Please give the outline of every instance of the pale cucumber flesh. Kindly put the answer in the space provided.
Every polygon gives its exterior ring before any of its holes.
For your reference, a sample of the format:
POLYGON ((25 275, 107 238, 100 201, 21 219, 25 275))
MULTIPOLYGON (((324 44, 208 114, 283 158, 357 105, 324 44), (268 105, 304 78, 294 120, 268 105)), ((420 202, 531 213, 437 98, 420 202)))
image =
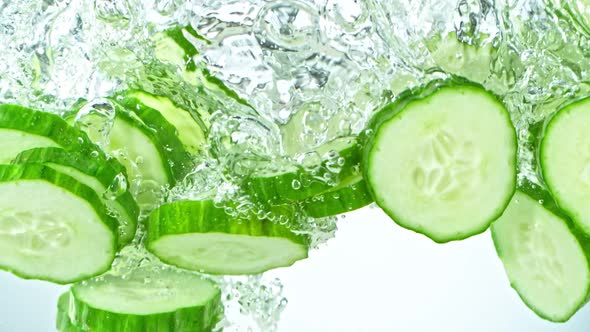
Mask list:
POLYGON ((441 87, 426 98, 411 101, 400 111, 379 125, 371 144, 365 162, 365 176, 376 202, 400 225, 426 235, 438 243, 462 239, 482 232, 499 216, 507 205, 515 189, 516 181, 516 134, 506 110, 495 98, 481 88, 469 86, 441 87))
POLYGON ((273 268, 290 266, 297 261, 307 257, 307 247, 283 238, 221 233, 191 233, 189 234, 169 235, 161 238, 151 244, 151 250, 162 260, 183 268, 215 274, 241 275, 259 272, 260 273, 273 268))
POLYGON ((84 284, 78 284, 72 289, 76 299, 96 309, 116 313, 143 316, 171 312, 183 308, 206 305, 212 299, 219 294, 219 290, 210 282, 197 275, 187 272, 170 269, 165 270, 160 266, 161 271, 153 271, 149 269, 140 269, 132 272, 125 278, 108 275, 98 280, 92 280, 84 284))
POLYGON ((130 242, 130 241, 135 233, 136 222, 128 213, 126 208, 119 202, 104 196, 108 189, 99 180, 80 171, 72 167, 51 163, 46 163, 47 166, 63 174, 70 176, 94 190, 111 213, 119 221, 120 237, 126 242, 130 242))
POLYGON ((182 142, 189 152, 195 154, 201 149, 203 144, 205 141, 205 134, 197 122, 188 111, 185 110, 174 105, 170 99, 160 96, 156 96, 140 91, 135 91, 129 95, 136 98, 147 106, 156 110, 161 113, 164 118, 177 129, 179 139, 182 142))
POLYGON ((167 173, 164 169, 162 157, 153 142, 142 131, 125 121, 117 118, 114 122, 110 134, 110 143, 109 147, 117 159, 124 165, 128 172, 130 180, 139 178, 143 181, 147 181, 154 182, 160 185, 164 185, 168 183, 167 173))
POLYGON ((526 304, 540 316, 551 321, 562 322, 568 320, 587 300, 590 284, 590 271, 587 258, 583 248, 564 220, 543 207, 538 201, 521 192, 517 191, 505 212, 492 226, 492 233, 497 250, 511 283, 526 304))
POLYGON ((590 147, 590 136, 587 131, 590 126, 590 98, 568 106, 562 110, 551 120, 546 129, 541 145, 541 165, 544 178, 555 199, 560 206, 571 215, 574 220, 585 233, 590 235, 590 206, 589 202, 590 192, 590 147))
POLYGON ((93 208, 85 200, 47 182, 38 180, 0 183, 0 253, 0 266, 26 278, 39 278, 61 283, 79 279, 85 276, 91 276, 106 270, 114 258, 116 238, 112 232, 102 221, 93 208))
POLYGON ((59 145, 49 138, 42 136, 36 135, 21 131, 12 129, 0 129, 0 164, 7 164, 21 152, 32 148, 43 147, 59 147, 59 145))

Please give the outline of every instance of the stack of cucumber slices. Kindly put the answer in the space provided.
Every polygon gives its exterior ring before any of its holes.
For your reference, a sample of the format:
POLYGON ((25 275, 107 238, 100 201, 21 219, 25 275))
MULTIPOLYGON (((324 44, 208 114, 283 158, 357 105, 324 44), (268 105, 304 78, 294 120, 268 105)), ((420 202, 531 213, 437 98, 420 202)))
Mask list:
MULTIPOLYGON (((311 238, 298 229, 302 220, 335 216, 375 203, 399 225, 440 243, 461 240, 491 229, 493 240, 512 286, 534 312, 548 321, 565 322, 588 301, 590 290, 590 209, 585 201, 590 195, 590 137, 585 130, 590 123, 590 98, 573 102, 557 112, 546 123, 536 145, 541 184, 517 179, 517 134, 503 101, 477 83, 455 76, 404 92, 374 115, 361 136, 336 137, 306 152, 318 156, 314 165, 273 161, 242 179, 240 189, 281 222, 254 212, 231 214, 212 197, 164 203, 158 193, 173 187, 195 168, 195 161, 207 147, 209 124, 200 111, 182 108, 167 97, 134 88, 87 104, 63 117, 14 105, 0 104, 0 268, 24 278, 74 285, 58 299, 58 331, 95 332, 171 331, 188 332, 212 331, 223 316, 221 290, 210 275, 250 275, 292 265, 308 256, 311 238), (123 246, 143 246, 164 264, 132 267, 124 275, 111 269, 123 246), (105 132, 89 131, 91 108, 110 109, 112 116, 105 132), (337 168, 328 180, 321 176, 336 164, 337 168)), ((238 96, 193 63, 197 52, 189 38, 200 39, 192 29, 179 29, 159 35, 157 56, 183 70, 183 77, 205 79, 201 83, 246 105, 238 96)))

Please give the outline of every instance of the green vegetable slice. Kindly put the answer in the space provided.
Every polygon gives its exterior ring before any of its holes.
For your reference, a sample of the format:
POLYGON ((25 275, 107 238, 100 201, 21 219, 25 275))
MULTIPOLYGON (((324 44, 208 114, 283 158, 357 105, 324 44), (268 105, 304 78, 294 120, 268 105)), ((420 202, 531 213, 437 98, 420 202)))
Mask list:
POLYGON ((543 177, 553 196, 562 209, 566 211, 576 223, 586 234, 590 235, 590 204, 587 203, 590 196, 590 148, 590 136, 588 130, 590 123, 590 98, 586 98, 568 105, 560 110, 550 121, 545 129, 540 148, 540 161, 543 177))
POLYGON ((213 93, 228 97, 241 104, 250 107, 249 103, 242 98, 234 91, 228 88, 223 81, 212 75, 205 65, 197 63, 195 58, 199 53, 194 43, 197 40, 201 40, 206 44, 210 43, 206 39, 199 35, 191 26, 186 26, 168 30, 157 34, 154 38, 155 44, 155 51, 156 58, 162 62, 172 64, 180 68, 183 80, 193 85, 205 87, 203 93, 213 93))
POLYGON ((0 163, 7 164, 19 153, 25 150, 37 147, 61 147, 69 151, 77 150, 88 155, 94 151, 95 154, 101 152, 89 139, 86 134, 70 126, 61 118, 57 115, 34 110, 17 105, 5 104, 0 104, 0 147, 0 163))
POLYGON ((530 183, 525 183, 516 193, 505 212, 492 226, 492 234, 497 252, 503 263, 512 286, 528 307, 541 317, 554 322, 565 322, 575 314, 587 301, 590 291, 590 247, 588 238, 581 233, 564 213, 560 211, 550 195, 539 187, 530 183))
POLYGON ((147 230, 146 245, 147 249, 166 263, 190 270, 200 271, 212 274, 239 275, 258 274, 273 268, 290 266, 299 260, 307 258, 309 239, 305 236, 296 234, 285 226, 265 220, 260 220, 253 216, 250 220, 237 220, 227 215, 223 208, 216 208, 212 200, 182 201, 162 205, 151 214, 147 221, 147 230))
POLYGON ((58 313, 58 326, 71 326, 85 331, 102 332, 110 332, 115 331, 124 332, 147 331, 170 332, 211 332, 223 314, 220 290, 210 281, 194 273, 159 267, 141 267, 123 276, 117 276, 109 274, 81 283, 76 284, 60 299, 62 309, 67 303, 68 313, 58 313))
POLYGON ((465 43, 459 40, 455 32, 451 32, 443 36, 437 36, 426 41, 426 45, 437 65, 446 72, 456 75, 462 76, 472 81, 480 83, 484 83, 491 73, 490 67, 496 51, 493 45, 492 41, 485 41, 489 36, 482 34, 479 39, 470 44, 465 43))
POLYGON ((456 79, 451 81, 436 82, 426 88, 406 94, 399 100, 387 106, 375 116, 370 126, 372 131, 367 140, 363 164, 364 176, 376 202, 394 221, 403 227, 425 235, 436 242, 442 243, 466 238, 485 231, 493 221, 502 214, 515 190, 516 180, 516 133, 506 109, 495 97, 480 86, 456 79))
MULTIPOLYGON (((281 203, 305 200, 333 189, 335 185, 324 181, 316 179, 306 170, 302 167, 290 164, 274 169, 278 165, 274 162, 268 165, 272 169, 266 169, 255 172, 250 178, 245 181, 245 190, 258 201, 262 202, 281 203)), ((358 174, 358 166, 360 162, 360 150, 356 138, 350 137, 342 137, 329 142, 312 151, 307 151, 316 155, 318 160, 317 169, 340 168, 337 180, 343 179, 358 174), (331 155, 338 158, 326 158, 336 165, 330 166, 320 158, 331 155)))
POLYGON ((126 176, 124 168, 114 159, 106 159, 99 156, 89 158, 81 154, 66 151, 60 148, 36 148, 21 152, 12 162, 16 164, 38 163, 70 176, 80 182, 93 189, 101 199, 103 203, 119 221, 119 237, 121 246, 131 242, 135 235, 139 213, 139 208, 128 189, 126 176))
MULTIPOLYGON (((147 139, 152 146, 158 151, 160 162, 166 169, 167 177, 167 182, 157 182, 163 184, 175 184, 177 180, 183 179, 186 174, 192 170, 192 162, 188 153, 184 148, 176 133, 176 129, 162 116, 160 112, 149 107, 137 107, 142 105, 133 104, 133 99, 121 99, 122 105, 127 110, 118 110, 116 116, 115 122, 111 132, 111 151, 114 147, 118 149, 126 148, 134 160, 144 159, 143 165, 140 169, 150 175, 150 162, 142 152, 150 152, 147 148, 147 142, 140 142, 138 138, 136 146, 132 146, 128 139, 131 131, 135 131, 140 132, 144 136, 143 140, 147 139)), ((156 173, 151 173, 155 180, 156 173)), ((154 160, 158 159, 154 156, 150 158, 154 160)), ((146 174, 142 171, 142 175, 146 174)))
MULTIPOLYGON (((136 112, 143 118, 142 114, 154 112, 154 110, 160 113, 166 122, 170 123, 174 128, 178 138, 189 152, 193 154, 197 154, 202 149, 202 145, 206 142, 206 135, 203 129, 203 125, 201 120, 195 117, 189 112, 177 106, 168 98, 164 96, 158 96, 139 90, 131 90, 125 92, 117 98, 120 103, 127 106, 127 108, 136 112)), ((149 116, 155 118, 154 114, 149 116)))
POLYGON ((70 292, 68 291, 60 296, 58 300, 57 311, 56 328, 58 332, 87 332, 80 328, 75 326, 71 321, 69 316, 70 306, 70 292))
POLYGON ((320 218, 337 215, 359 209, 373 202, 370 192, 361 174, 358 174, 344 180, 337 186, 327 191, 313 197, 307 199, 302 202, 304 211, 311 217, 320 218))
POLYGON ((102 273, 109 269, 114 258, 118 244, 117 234, 118 222, 107 214, 107 210, 95 192, 90 188, 71 177, 44 166, 35 164, 25 165, 0 165, 0 253, 0 268, 26 279, 39 279, 61 284, 76 282, 102 273))

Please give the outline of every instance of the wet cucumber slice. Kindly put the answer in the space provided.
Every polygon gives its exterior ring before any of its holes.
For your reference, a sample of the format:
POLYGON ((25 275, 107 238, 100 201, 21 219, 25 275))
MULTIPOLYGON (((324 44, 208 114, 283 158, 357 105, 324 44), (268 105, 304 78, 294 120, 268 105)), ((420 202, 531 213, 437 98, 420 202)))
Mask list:
POLYGON ((200 271, 211 274, 238 275, 258 274, 274 268, 290 266, 299 260, 307 258, 309 240, 305 236, 297 235, 285 226, 265 220, 260 220, 253 216, 250 220, 237 220, 227 215, 223 208, 216 208, 212 200, 182 201, 162 205, 151 214, 147 221, 146 248, 166 263, 190 270, 200 271))
MULTIPOLYGON (((111 109, 114 113, 114 119, 108 133, 108 144, 106 148, 126 169, 130 183, 139 183, 138 188, 134 188, 135 199, 142 209, 149 209, 157 202, 155 197, 163 186, 174 184, 192 169, 192 162, 190 156, 176 136, 173 128, 158 112, 146 110, 141 117, 134 112, 126 109, 114 100, 103 100, 97 103, 85 105, 78 110, 78 115, 68 118, 73 124, 82 126, 86 131, 95 126, 100 128, 104 119, 100 117, 95 125, 92 119, 86 119, 87 107, 111 109)), ((98 143, 102 141, 103 137, 90 137, 98 143)))
POLYGON ((139 213, 139 208, 128 189, 126 174, 123 166, 113 159, 108 160, 99 156, 89 157, 73 152, 68 152, 60 148, 36 148, 21 152, 11 163, 16 164, 29 164, 33 163, 42 164, 59 172, 70 176, 94 190, 108 209, 115 215, 119 222, 119 245, 125 245, 131 242, 135 235, 139 213))
POLYGON ((57 332, 87 332, 80 328, 75 326, 71 321, 69 315, 70 303, 70 299, 71 295, 69 291, 60 296, 58 300, 57 311, 56 328, 57 332))
POLYGON ((126 332, 147 331, 170 332, 211 332, 223 314, 220 290, 211 282, 193 273, 158 266, 138 268, 123 277, 108 274, 73 286, 70 291, 60 298, 62 308, 68 307, 67 313, 58 313, 58 326, 68 326, 94 332, 126 332))
POLYGON ((464 43, 457 39, 457 33, 453 32, 442 36, 437 36, 426 41, 426 45, 437 65, 446 72, 456 75, 462 76, 474 82, 483 83, 490 76, 491 72, 490 66, 496 51, 491 40, 486 42, 489 36, 482 34, 479 39, 470 44, 464 43))
POLYGON ((0 153, 0 164, 7 164, 19 153, 30 148, 41 147, 61 147, 69 151, 77 150, 84 153, 99 152, 98 148, 90 141, 86 134, 68 125, 63 119, 56 115, 26 108, 18 105, 0 104, 0 153))
POLYGON ((366 183, 360 174, 344 180, 337 186, 316 196, 307 199, 302 202, 303 210, 311 217, 320 218, 337 215, 359 209, 373 202, 370 192, 366 185, 366 183))
MULTIPOLYGON (((189 155, 178 138, 174 127, 157 111, 148 107, 142 108, 132 104, 117 104, 117 110, 115 122, 111 131, 110 140, 110 150, 121 149, 126 149, 133 160, 144 159, 140 167, 141 175, 160 184, 174 184, 185 176, 192 168, 192 162, 189 155), (157 160, 165 169, 167 180, 162 179, 161 170, 152 169, 152 162, 156 164, 157 160), (119 105, 124 106, 126 110, 119 108, 119 105), (130 136, 137 139, 129 141, 130 136), (158 156, 154 155, 153 150, 157 151, 158 156)), ((131 102, 123 99, 122 102, 131 102)))
POLYGON ((162 62, 175 65, 182 70, 182 78, 187 82, 193 85, 205 87, 204 93, 214 93, 229 97, 241 104, 250 107, 250 105, 234 91, 230 89, 219 79, 211 74, 204 64, 198 64, 194 59, 199 53, 194 43, 199 40, 206 44, 211 43, 196 32, 191 26, 186 26, 168 30, 157 34, 154 38, 155 46, 154 52, 157 59, 162 62))
POLYGON ((409 93, 377 113, 370 126, 373 130, 367 141, 363 164, 364 176, 376 202, 394 221, 403 227, 425 235, 436 242, 442 243, 466 238, 485 231, 493 221, 501 215, 515 191, 516 179, 516 133, 506 109, 495 97, 480 86, 456 79, 452 81, 436 82, 421 90, 409 93))
MULTIPOLYGON (((334 185, 322 181, 314 178, 309 172, 298 166, 292 165, 286 165, 285 167, 274 170, 266 170, 257 172, 245 181, 245 190, 256 200, 261 202, 282 203, 286 202, 301 201, 313 197, 322 193, 333 189, 334 185)), ((360 150, 356 138, 350 137, 338 138, 310 152, 315 154, 319 157, 324 157, 330 154, 338 156, 332 159, 341 159, 341 163, 337 167, 341 169, 338 175, 338 179, 344 179, 358 173, 358 167, 360 160, 360 150)), ((320 163, 317 168, 326 168, 331 167, 324 163, 320 163)), ((275 167, 274 163, 268 166, 275 167)))
POLYGON ((153 95, 144 91, 136 90, 130 90, 118 96, 117 99, 120 103, 144 118, 143 114, 150 114, 149 118, 157 118, 151 113, 155 111, 159 112, 164 119, 174 127, 178 137, 188 151, 193 154, 197 154, 202 149, 202 145, 206 142, 206 135, 203 129, 203 125, 201 120, 196 118, 188 111, 178 107, 167 97, 153 95))
POLYGON ((511 284, 526 305, 542 318, 555 322, 565 322, 575 314, 587 301, 590 290, 590 250, 589 239, 580 232, 563 212, 559 210, 549 194, 536 186, 528 183, 517 191, 505 212, 492 226, 492 235, 498 255, 502 261, 511 284))
POLYGON ((590 136, 587 131, 590 125, 590 98, 586 98, 569 105, 560 110, 548 123, 543 136, 540 147, 540 161, 543 177, 547 185, 560 207, 570 215, 574 221, 586 234, 590 235, 590 205, 588 201, 590 194, 590 148, 590 136))
POLYGON ((193 71, 197 69, 196 65, 194 61, 194 56, 198 55, 199 53, 194 44, 188 39, 199 40, 204 40, 192 27, 189 26, 185 27, 180 27, 164 31, 159 33, 154 36, 155 47, 154 52, 157 59, 165 63, 168 63, 176 65, 187 71, 193 71))
POLYGON ((90 188, 71 177, 44 166, 35 164, 25 165, 0 165, 0 253, 0 268, 26 279, 39 279, 61 284, 76 282, 102 273, 109 269, 114 259, 118 242, 117 236, 118 222, 107 214, 107 210, 95 192, 90 188))

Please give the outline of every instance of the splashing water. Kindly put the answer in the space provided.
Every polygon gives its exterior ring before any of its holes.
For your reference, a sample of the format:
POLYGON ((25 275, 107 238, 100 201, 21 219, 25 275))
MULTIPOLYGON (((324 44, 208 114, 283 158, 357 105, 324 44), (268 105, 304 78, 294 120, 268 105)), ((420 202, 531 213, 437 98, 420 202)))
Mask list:
MULTIPOLYGON (((590 2, 579 0, 317 0, 245 1, 227 0, 195 1, 83 0, 0 0, 0 102, 13 102, 59 114, 72 110, 82 99, 88 101, 77 116, 78 125, 91 125, 99 143, 106 144, 113 115, 101 98, 130 87, 168 96, 180 105, 199 111, 199 117, 210 127, 209 144, 203 155, 196 156, 197 166, 179 185, 162 194, 164 202, 213 196, 233 216, 254 212, 258 216, 282 222, 254 203, 238 184, 258 168, 280 163, 300 166, 307 170, 323 161, 333 166, 319 172, 316 181, 337 182, 339 156, 318 154, 317 147, 335 138, 357 136, 373 113, 406 89, 454 73, 480 83, 500 96, 508 107, 519 136, 519 176, 539 183, 534 157, 535 129, 568 100, 590 95, 590 2), (191 25, 205 40, 191 40, 200 53, 193 59, 236 92, 240 98, 231 98, 184 77, 178 65, 156 61, 154 35, 171 27, 191 25), (457 45, 450 54, 447 45, 457 45)), ((257 277, 220 278, 228 314, 222 324, 226 329, 273 331, 286 304, 280 282, 257 277)), ((297 231, 311 235, 314 248, 334 236, 337 218, 314 219, 302 216, 297 231)), ((131 251, 121 253, 118 267, 158 261, 140 248, 141 231, 131 251)), ((136 183, 117 183, 109 190, 112 195, 136 183)), ((294 189, 307 185, 305 181, 295 181, 294 189)))

